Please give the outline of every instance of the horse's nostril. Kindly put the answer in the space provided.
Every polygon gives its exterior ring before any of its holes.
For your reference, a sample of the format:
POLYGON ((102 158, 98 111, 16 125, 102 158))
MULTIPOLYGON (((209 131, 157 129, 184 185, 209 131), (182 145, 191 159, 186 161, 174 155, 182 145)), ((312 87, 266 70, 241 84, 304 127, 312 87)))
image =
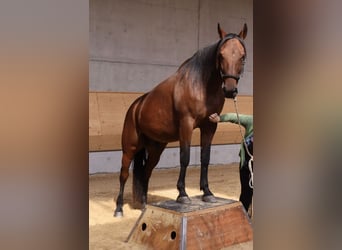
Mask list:
POLYGON ((236 88, 232 88, 231 90, 227 90, 227 88, 223 87, 222 90, 223 88, 224 96, 227 98, 232 99, 236 97, 238 93, 238 89, 236 88))

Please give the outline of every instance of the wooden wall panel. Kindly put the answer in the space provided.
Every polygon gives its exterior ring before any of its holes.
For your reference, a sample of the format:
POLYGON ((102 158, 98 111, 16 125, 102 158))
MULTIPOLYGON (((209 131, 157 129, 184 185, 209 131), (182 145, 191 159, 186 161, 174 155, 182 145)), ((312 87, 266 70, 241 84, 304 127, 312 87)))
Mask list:
MULTIPOLYGON (((109 92, 89 92, 89 151, 98 151, 121 150, 121 135, 126 112, 133 101, 144 93, 131 93, 109 92)), ((220 123, 213 140, 213 144, 235 144, 241 142, 241 137, 238 125, 227 123, 220 123)), ((239 113, 249 114, 253 114, 253 96, 238 96, 238 107, 239 113)), ((234 104, 233 100, 226 100, 224 108, 222 113, 231 112, 235 112, 234 104)), ((192 138, 192 145, 199 145, 200 139, 199 129, 195 129, 192 138)), ((169 143, 167 147, 179 147, 179 142, 169 143)))

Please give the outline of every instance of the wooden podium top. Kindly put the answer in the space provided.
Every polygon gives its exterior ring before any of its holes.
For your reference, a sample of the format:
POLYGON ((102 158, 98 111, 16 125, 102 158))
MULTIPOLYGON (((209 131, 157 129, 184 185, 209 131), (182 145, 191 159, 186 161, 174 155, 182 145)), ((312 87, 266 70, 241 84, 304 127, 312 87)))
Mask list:
POLYGON ((237 202, 237 201, 229 199, 219 198, 221 197, 215 197, 217 201, 218 202, 212 203, 202 201, 202 196, 200 195, 198 196, 190 197, 191 201, 191 204, 183 204, 179 203, 175 200, 170 200, 149 204, 152 206, 159 207, 165 209, 170 210, 177 213, 187 213, 196 212, 210 208, 216 208, 223 205, 231 204, 237 202))

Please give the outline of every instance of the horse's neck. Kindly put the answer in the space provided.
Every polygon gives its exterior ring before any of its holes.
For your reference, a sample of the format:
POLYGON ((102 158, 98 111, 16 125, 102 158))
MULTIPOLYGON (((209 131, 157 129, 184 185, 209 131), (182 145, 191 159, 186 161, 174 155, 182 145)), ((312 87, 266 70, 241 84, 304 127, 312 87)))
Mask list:
POLYGON ((193 84, 200 85, 204 87, 204 89, 211 88, 218 88, 220 84, 220 80, 219 71, 216 64, 217 62, 217 44, 213 44, 196 52, 192 57, 188 59, 180 66, 178 70, 178 74, 180 74, 182 78, 187 78, 189 84, 193 84))
POLYGON ((216 81, 218 80, 219 72, 217 68, 217 43, 214 44, 209 46, 198 51, 198 61, 200 61, 200 67, 201 65, 200 71, 202 74, 202 79, 203 83, 207 84, 207 83, 216 81))
MULTIPOLYGON (((186 97, 192 100, 191 103, 196 103, 195 106, 199 107, 203 104, 203 109, 206 109, 208 105, 212 109, 220 109, 224 102, 224 98, 222 93, 221 80, 219 72, 216 65, 217 61, 217 54, 218 42, 212 45, 202 49, 196 52, 192 57, 187 60, 182 64, 177 72, 181 88, 185 88, 188 96, 186 97)), ((200 107, 199 110, 203 110, 200 107)))

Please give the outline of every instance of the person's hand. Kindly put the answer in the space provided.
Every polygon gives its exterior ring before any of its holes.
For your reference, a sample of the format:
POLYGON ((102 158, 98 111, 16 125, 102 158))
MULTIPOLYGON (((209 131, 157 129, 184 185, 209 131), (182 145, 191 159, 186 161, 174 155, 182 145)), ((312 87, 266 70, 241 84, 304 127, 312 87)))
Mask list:
POLYGON ((215 114, 211 114, 209 117, 209 120, 212 122, 216 123, 220 122, 220 117, 217 113, 213 113, 215 114))

